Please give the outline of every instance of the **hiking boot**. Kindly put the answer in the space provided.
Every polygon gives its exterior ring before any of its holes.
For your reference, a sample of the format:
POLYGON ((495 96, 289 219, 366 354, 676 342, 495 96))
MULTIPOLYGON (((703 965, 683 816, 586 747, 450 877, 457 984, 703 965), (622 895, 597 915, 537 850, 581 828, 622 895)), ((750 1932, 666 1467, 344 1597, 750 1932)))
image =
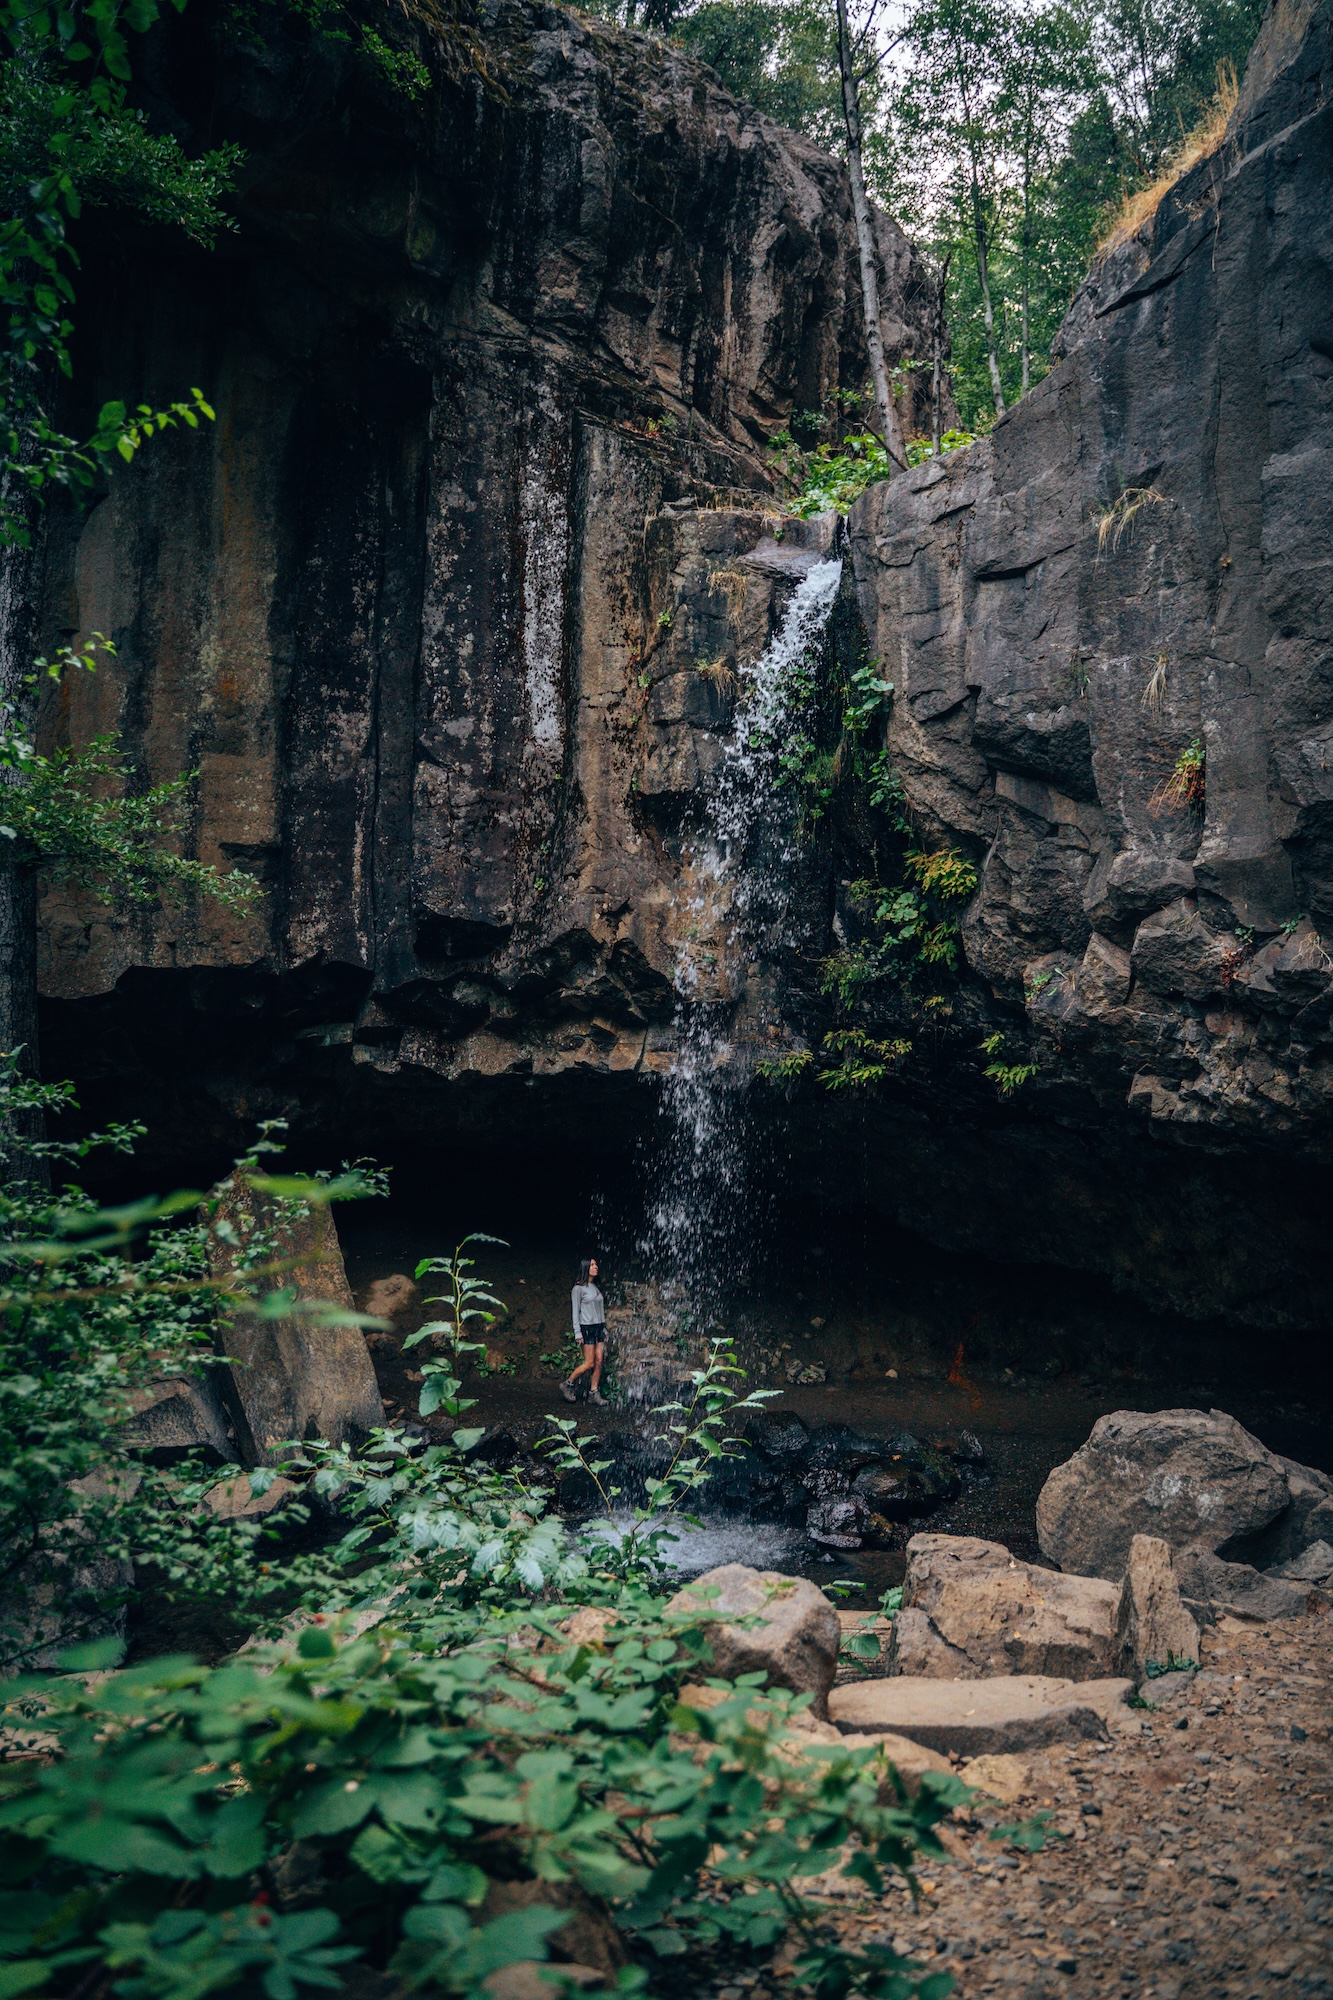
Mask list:
POLYGON ((592 1403, 599 1406, 606 1406, 606 1399, 601 1395, 599 1391, 591 1391, 588 1400, 592 1403))
POLYGON ((561 1395, 570 1403, 577 1403, 577 1393, 569 1381, 562 1381, 559 1386, 561 1395))

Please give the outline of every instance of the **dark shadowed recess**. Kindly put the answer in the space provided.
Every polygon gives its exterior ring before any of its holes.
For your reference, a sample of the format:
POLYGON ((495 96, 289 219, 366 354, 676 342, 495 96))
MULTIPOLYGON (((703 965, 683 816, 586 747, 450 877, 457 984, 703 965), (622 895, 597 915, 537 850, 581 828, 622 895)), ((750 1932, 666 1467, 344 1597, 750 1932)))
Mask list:
MULTIPOLYGON (((720 1276, 724 1322, 743 1339, 791 1338, 796 1358, 817 1359, 848 1394, 884 1394, 891 1367, 902 1382, 1080 1385, 1100 1408, 1215 1402, 1249 1421, 1285 1412, 1303 1434, 1330 1402, 1324 1303, 1327 1190, 1313 1166, 1263 1156, 1217 1157, 997 1114, 986 1126, 942 1093, 929 1104, 886 1093, 852 1108, 822 1096, 784 1100, 757 1090, 752 1127, 755 1169, 732 1240, 749 1246, 720 1276)), ((263 1119, 286 1119, 289 1167, 310 1170, 368 1157, 392 1168, 392 1199, 348 1208, 339 1217, 354 1283, 412 1266, 476 1229, 508 1239, 514 1250, 494 1253, 502 1292, 506 1269, 550 1289, 552 1333, 563 1338, 563 1305, 577 1258, 599 1250, 616 1283, 670 1275, 645 1266, 637 1245, 660 1172, 658 1093, 650 1079, 593 1073, 453 1079, 426 1071, 387 1080, 326 1024, 355 1014, 365 976, 329 968, 280 981, 254 971, 129 972, 105 999, 46 1004, 43 1055, 47 1073, 77 1079, 82 1127, 133 1116, 149 1127, 133 1162, 105 1156, 99 1190, 109 1196, 209 1182, 224 1172, 263 1119)), ((1304 1434, 1285 1443, 1266 1421, 1265 1441, 1309 1460, 1322 1448, 1304 1434)))

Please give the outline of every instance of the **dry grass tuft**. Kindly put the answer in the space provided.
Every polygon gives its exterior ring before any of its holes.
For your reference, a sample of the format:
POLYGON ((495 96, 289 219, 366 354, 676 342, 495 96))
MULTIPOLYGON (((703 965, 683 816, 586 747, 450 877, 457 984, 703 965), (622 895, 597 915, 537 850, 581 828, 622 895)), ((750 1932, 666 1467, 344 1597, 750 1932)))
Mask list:
POLYGON ((735 566, 722 565, 712 569, 709 574, 709 586, 723 597, 727 607, 727 612, 733 623, 737 623, 745 608, 751 583, 754 579, 754 572, 735 566))
POLYGON ((1155 212, 1164 196, 1190 169, 1219 150, 1239 94, 1238 76, 1232 63, 1226 62, 1218 65, 1216 95, 1201 121, 1184 137, 1163 170, 1150 185, 1125 197, 1097 247, 1097 254, 1102 257, 1136 234, 1155 212))
POLYGON ((1148 801, 1149 810, 1156 816, 1165 810, 1187 810, 1202 816, 1206 801, 1206 755, 1202 738, 1196 738, 1178 755, 1171 774, 1157 786, 1148 801))
POLYGON ((1097 526, 1098 557, 1104 553, 1109 542, 1113 550, 1118 549, 1123 539, 1129 532, 1137 515, 1145 506, 1167 504, 1166 497, 1154 487, 1128 487, 1099 514, 1097 526))
POLYGON ((736 671, 724 655, 713 661, 696 663, 696 670, 700 676, 710 682, 724 701, 735 701, 739 692, 739 683, 736 671))
POLYGON ((1153 672, 1148 678, 1141 696, 1141 707, 1159 715, 1164 704, 1167 689, 1168 655, 1163 651, 1157 655, 1153 672))

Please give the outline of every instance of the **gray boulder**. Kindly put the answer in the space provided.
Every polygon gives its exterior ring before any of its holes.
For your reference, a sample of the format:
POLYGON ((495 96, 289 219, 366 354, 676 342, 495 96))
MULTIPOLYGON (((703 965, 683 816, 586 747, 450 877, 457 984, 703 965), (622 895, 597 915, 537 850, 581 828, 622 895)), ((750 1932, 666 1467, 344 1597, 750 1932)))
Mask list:
POLYGON ((1113 1583, 1063 1574, 1017 1561, 1002 1545, 968 1537, 921 1533, 910 1540, 902 1609, 894 1622, 889 1664, 890 1674, 925 1678, 974 1679, 998 1675, 1038 1675, 1073 1680, 1103 1679, 1115 1674, 1119 1652, 1116 1623, 1119 1594, 1113 1583))
POLYGON ((1183 896, 1144 920, 1135 933, 1131 955, 1134 976, 1156 992, 1178 994, 1201 1002, 1222 991, 1236 961, 1237 941, 1234 935, 1217 933, 1203 920, 1191 898, 1183 896))
POLYGON ((1311 1607, 1312 1587, 1307 1581, 1293 1581, 1261 1573, 1249 1565, 1228 1562, 1206 1547, 1195 1545, 1176 1552, 1175 1567, 1183 1602, 1201 1624, 1213 1624, 1218 1616, 1227 1615, 1260 1622, 1304 1615, 1311 1607))
POLYGON ((812 1582, 730 1563, 708 1572, 674 1595, 667 1608, 674 1613, 693 1613, 707 1623, 715 1674, 727 1680, 751 1672, 765 1671, 772 1685, 814 1695, 814 1713, 826 1717, 829 1690, 833 1687, 842 1631, 835 1608, 812 1582))
POLYGON ((1119 1581, 1127 1567, 1131 1543, 1136 1533, 1159 1537, 1177 1550, 1193 1543, 1212 1550, 1270 1526, 1292 1502, 1284 1464, 1233 1418, 1219 1411, 1175 1409, 1148 1413, 1123 1410, 1098 1419, 1086 1444, 1049 1475, 1038 1498, 1036 1516, 1041 1551, 1067 1571, 1119 1581))
POLYGON ((1118 1604, 1117 1627, 1121 1670, 1142 1682, 1151 1667, 1162 1668, 1172 1665, 1198 1665, 1200 1654, 1198 1624, 1183 1603, 1168 1544, 1158 1537, 1134 1535, 1118 1604))
POLYGON ((125 1441, 169 1461, 172 1455, 202 1448, 213 1462, 230 1460, 235 1456, 217 1367, 209 1366, 193 1374, 161 1379, 132 1394, 133 1413, 120 1428, 125 1441))
POLYGON ((1333 1544, 1321 1539, 1298 1556, 1268 1573, 1270 1576, 1326 1588, 1333 1584, 1333 1544))
POLYGON ((848 1550, 861 1548, 867 1519, 866 1509, 851 1495, 833 1495, 816 1501, 807 1512, 806 1531, 810 1539, 819 1545, 848 1550))
POLYGON ((1256 1534, 1236 1537, 1219 1549, 1228 1560, 1247 1563, 1265 1571, 1286 1564, 1318 1541, 1333 1541, 1333 1480, 1325 1473, 1276 1454, 1285 1477, 1289 1499, 1286 1509, 1267 1527, 1256 1534))

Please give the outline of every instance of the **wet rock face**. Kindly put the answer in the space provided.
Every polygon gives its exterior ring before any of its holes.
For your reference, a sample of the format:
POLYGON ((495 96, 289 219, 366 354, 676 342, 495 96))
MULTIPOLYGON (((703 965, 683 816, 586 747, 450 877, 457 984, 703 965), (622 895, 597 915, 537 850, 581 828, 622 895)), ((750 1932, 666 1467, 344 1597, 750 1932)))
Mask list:
MULTIPOLYGON (((266 64, 214 48, 189 14, 157 40, 151 91, 178 131, 239 140, 248 157, 238 233, 206 260, 138 235, 85 258, 85 286, 103 305, 79 362, 73 434, 105 398, 207 387, 218 424, 144 453, 90 513, 52 526, 43 645, 105 631, 119 650, 49 718, 51 741, 117 733, 145 783, 199 771, 188 845, 265 882, 258 910, 115 914, 63 889, 44 902, 45 1066, 77 1078, 89 1118, 143 1117, 145 1171, 224 1167, 261 1118, 284 1117, 309 1159, 450 1145, 568 1156, 571 1131, 595 1133, 599 1164, 641 1135, 672 1057, 673 979, 686 929, 729 924, 681 837, 734 719, 738 675, 757 659, 834 524, 778 522, 764 440, 793 414, 866 377, 847 184, 833 161, 731 99, 677 50, 519 0, 493 0, 484 34, 498 88, 446 81, 414 111, 329 51, 277 44, 266 64)), ((853 516, 848 604, 897 687, 890 744, 925 839, 957 841, 985 865, 966 929, 958 1064, 851 1106, 812 1087, 792 1113, 770 1092, 789 1175, 841 1202, 851 1133, 870 1203, 944 1247, 1095 1271, 1157 1305, 1266 1325, 1322 1323, 1311 1248, 1325 1217, 1308 1150, 1333 1065, 1327 956, 1329 714, 1319 608, 1329 479, 1319 460, 1327 148, 1317 144, 1319 25, 1286 8, 1219 162, 1162 206, 1152 240, 1106 268, 1070 319, 1067 358, 985 444, 870 493, 853 516), (1019 1100, 998 1105, 974 1058, 980 1035, 1024 1017, 1041 1065, 1019 1100), (1208 750, 1205 813, 1156 810, 1152 795, 1196 736, 1208 750), (1255 1173, 1256 1142, 1290 1155, 1255 1173)), ((798 858, 781 954, 795 985, 835 946, 838 885, 865 861, 815 841, 798 858)), ((785 1046, 794 1016, 780 976, 696 952, 700 997, 734 1006, 734 1048, 785 1046)), ((896 356, 929 352, 929 297, 905 237, 879 219, 886 334, 896 356)))
POLYGON ((1224 147, 1169 193, 1140 239, 1111 256, 1078 298, 1056 349, 1064 358, 983 444, 868 493, 850 520, 857 600, 871 646, 898 687, 889 739, 912 806, 934 838, 959 842, 983 861, 964 929, 969 967, 1025 1019, 1046 1083, 1067 1114, 1080 1100, 1109 1124, 1136 1117, 1160 1134, 1313 1148, 1333 1094, 1333 957, 1333 751, 1326 552, 1333 539, 1333 470, 1327 418, 1330 376, 1328 8, 1307 2, 1270 14, 1224 147), (1202 799, 1177 803, 1163 788, 1191 744, 1206 753, 1202 799))

